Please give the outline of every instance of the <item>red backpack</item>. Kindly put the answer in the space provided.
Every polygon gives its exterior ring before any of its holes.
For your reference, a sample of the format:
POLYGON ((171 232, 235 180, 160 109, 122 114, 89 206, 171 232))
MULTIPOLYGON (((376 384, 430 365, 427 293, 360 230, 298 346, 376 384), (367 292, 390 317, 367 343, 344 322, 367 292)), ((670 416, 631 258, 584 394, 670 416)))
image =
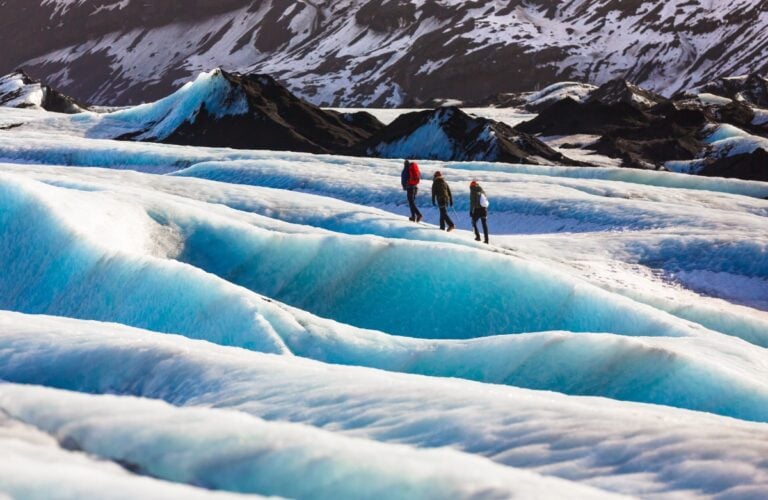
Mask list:
POLYGON ((418 165, 414 162, 410 163, 409 173, 408 186, 415 186, 419 184, 420 180, 420 171, 418 165))

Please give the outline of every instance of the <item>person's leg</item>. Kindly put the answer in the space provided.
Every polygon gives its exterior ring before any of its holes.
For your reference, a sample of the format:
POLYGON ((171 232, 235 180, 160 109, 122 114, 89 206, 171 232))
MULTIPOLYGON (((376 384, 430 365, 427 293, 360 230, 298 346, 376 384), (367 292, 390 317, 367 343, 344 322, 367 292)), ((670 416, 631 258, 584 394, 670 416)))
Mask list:
POLYGON ((483 228, 484 236, 484 241, 487 245, 489 242, 489 238, 487 221, 487 217, 482 217, 481 220, 483 228))
POLYGON ((440 215, 439 224, 441 230, 444 230, 446 227, 446 221, 448 217, 447 214, 446 208, 444 205, 440 205, 439 208, 440 215))
POLYGON ((445 221, 447 225, 447 230, 450 231, 455 227, 455 225, 452 220, 448 214, 447 209, 447 207, 444 207, 445 213, 445 221))
POLYGON ((472 225, 475 235, 475 239, 476 241, 480 241, 480 236, 477 225, 478 217, 477 217, 473 215, 472 218, 472 225))
POLYGON ((423 217, 416 204, 416 197, 418 190, 418 188, 414 186, 413 189, 413 209, 415 212, 415 217, 416 222, 420 222, 421 221, 423 217))
POLYGON ((411 215, 410 219, 415 221, 416 217, 416 213, 417 209, 415 205, 415 188, 409 187, 407 190, 407 198, 411 215))

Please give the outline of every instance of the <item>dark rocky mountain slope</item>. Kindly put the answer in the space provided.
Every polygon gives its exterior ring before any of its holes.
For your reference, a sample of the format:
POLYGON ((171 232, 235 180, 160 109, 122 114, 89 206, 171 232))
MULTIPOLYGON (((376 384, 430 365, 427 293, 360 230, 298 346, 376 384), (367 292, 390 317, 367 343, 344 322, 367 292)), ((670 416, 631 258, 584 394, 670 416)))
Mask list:
POLYGON ((545 108, 533 119, 518 125, 517 130, 544 138, 556 136, 573 137, 575 142, 588 140, 585 148, 601 155, 620 160, 623 167, 651 169, 672 169, 711 176, 735 177, 762 181, 768 177, 768 164, 763 161, 768 148, 768 112, 752 104, 759 101, 762 78, 752 75, 744 78, 733 78, 708 84, 699 89, 722 94, 718 98, 692 91, 678 95, 675 99, 668 99, 624 81, 612 81, 591 92, 579 101, 569 98, 562 99, 545 108))
POLYGON ((81 100, 98 104, 133 104, 166 96, 198 72, 221 66, 237 72, 271 74, 298 95, 317 105, 418 105, 436 98, 455 98, 468 102, 503 93, 528 91, 559 81, 574 80, 599 84, 621 77, 667 96, 725 75, 767 73, 768 61, 765 36, 768 5, 762 0, 658 1, 585 0, 553 1, 353 0, 91 0, 87 1, 57 0, 0 0, 1 74, 20 67, 81 100))

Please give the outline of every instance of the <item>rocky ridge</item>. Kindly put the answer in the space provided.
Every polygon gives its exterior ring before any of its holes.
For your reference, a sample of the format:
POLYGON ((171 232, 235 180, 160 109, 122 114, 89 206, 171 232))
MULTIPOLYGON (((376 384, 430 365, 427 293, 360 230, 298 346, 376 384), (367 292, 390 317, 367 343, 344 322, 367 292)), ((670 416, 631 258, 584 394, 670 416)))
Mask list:
POLYGON ((502 93, 527 91, 559 81, 576 80, 599 85, 619 77, 666 96, 725 75, 767 72, 765 32, 768 21, 768 5, 761 0, 664 1, 572 0, 565 2, 475 0, 469 3, 444 0, 270 0, 219 0, 215 2, 180 0, 92 0, 85 2, 66 0, 0 0, 0 33, 4 34, 4 50, 0 52, 0 74, 21 67, 82 101, 113 105, 135 104, 167 95, 198 73, 219 66, 244 73, 271 74, 295 93, 318 106, 419 106, 437 99, 453 98, 469 103, 502 93))

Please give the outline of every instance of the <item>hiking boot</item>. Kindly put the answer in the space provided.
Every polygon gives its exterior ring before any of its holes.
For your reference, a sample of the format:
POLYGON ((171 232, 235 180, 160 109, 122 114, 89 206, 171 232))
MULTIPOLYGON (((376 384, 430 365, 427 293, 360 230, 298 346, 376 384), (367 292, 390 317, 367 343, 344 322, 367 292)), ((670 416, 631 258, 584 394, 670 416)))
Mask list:
POLYGON ((415 222, 419 223, 422 219, 423 217, 421 214, 417 214, 415 222))
POLYGON ((412 222, 416 221, 415 220, 415 218, 413 217, 409 217, 409 218, 408 220, 412 222))
POLYGON ((483 242, 486 244, 489 244, 489 241, 487 239, 483 242))
POLYGON ((476 236, 475 239, 475 241, 481 241, 481 238, 478 236, 476 236))
POLYGON ((450 232, 456 227, 454 225, 449 225, 451 226, 448 226, 447 230, 445 231, 450 232))

